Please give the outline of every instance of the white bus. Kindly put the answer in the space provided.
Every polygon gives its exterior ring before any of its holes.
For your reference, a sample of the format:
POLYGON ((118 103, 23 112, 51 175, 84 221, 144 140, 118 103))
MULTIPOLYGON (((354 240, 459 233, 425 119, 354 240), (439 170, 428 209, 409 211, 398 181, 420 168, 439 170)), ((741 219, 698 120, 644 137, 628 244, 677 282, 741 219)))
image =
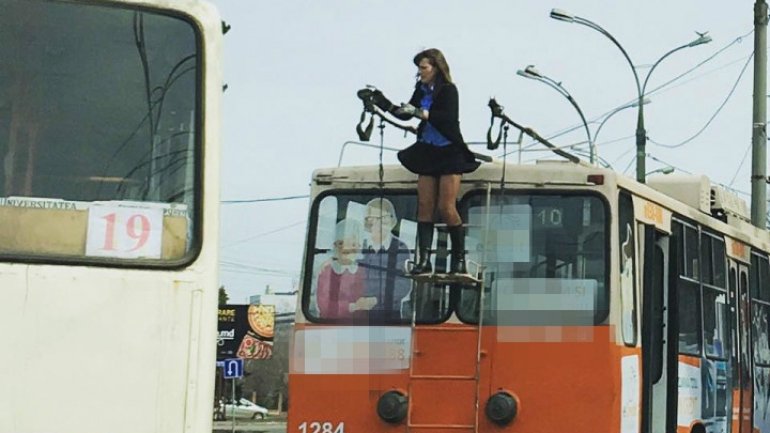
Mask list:
POLYGON ((220 103, 222 88, 220 64, 222 24, 213 6, 193 0, 0 0, 0 291, 0 433, 123 433, 211 432, 216 333, 220 103))

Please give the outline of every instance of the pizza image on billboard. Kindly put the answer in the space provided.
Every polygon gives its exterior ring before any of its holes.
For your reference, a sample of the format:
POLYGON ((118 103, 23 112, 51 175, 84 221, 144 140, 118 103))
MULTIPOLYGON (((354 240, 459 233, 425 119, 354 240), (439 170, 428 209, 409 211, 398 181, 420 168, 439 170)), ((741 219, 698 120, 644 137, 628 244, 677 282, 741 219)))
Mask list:
POLYGON ((273 338, 274 334, 275 310, 275 306, 271 305, 249 305, 248 312, 248 319, 251 330, 261 337, 269 340, 273 338))

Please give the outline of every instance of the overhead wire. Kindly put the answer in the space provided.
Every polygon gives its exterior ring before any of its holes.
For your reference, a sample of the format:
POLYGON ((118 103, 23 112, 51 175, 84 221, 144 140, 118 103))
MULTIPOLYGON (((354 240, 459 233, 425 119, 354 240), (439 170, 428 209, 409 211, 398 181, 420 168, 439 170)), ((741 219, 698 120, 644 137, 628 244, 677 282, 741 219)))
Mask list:
POLYGON ((302 224, 306 224, 308 220, 305 219, 265 232, 260 233, 231 243, 226 245, 222 246, 222 248, 228 248, 249 241, 256 239, 260 237, 265 236, 272 234, 295 227, 302 224))
POLYGON ((703 126, 693 135, 687 139, 677 144, 667 144, 658 142, 648 137, 648 141, 658 146, 668 148, 678 148, 692 141, 704 132, 722 110, 734 93, 744 74, 753 56, 753 54, 748 57, 748 58, 740 72, 739 75, 724 100, 719 106, 714 113, 703 126))
POLYGON ((729 185, 732 186, 740 171, 748 155, 749 151, 752 147, 752 143, 750 142, 746 149, 739 165, 731 180, 729 185))
MULTIPOLYGON (((752 34, 754 31, 753 29, 739 36, 734 39, 729 43, 705 59, 684 72, 678 75, 645 93, 644 97, 658 92, 691 73, 711 61, 715 58, 734 45, 742 42, 742 40, 752 34)), ((583 127, 582 123, 566 128, 556 132, 552 135, 548 137, 549 140, 555 138, 583 127)), ((588 123, 593 123, 597 121, 618 108, 625 106, 638 100, 638 96, 590 120, 588 123)), ((522 147, 523 150, 538 145, 538 142, 534 141, 522 147)), ((718 68, 700 75, 701 77, 721 69, 718 68)), ((513 149, 511 152, 517 151, 513 149)), ((721 67, 726 67, 726 64, 721 67)), ((732 62, 727 65, 734 63, 732 62)))
POLYGON ((252 199, 236 200, 221 200, 220 203, 223 204, 235 204, 256 203, 260 202, 281 201, 309 198, 309 195, 305 194, 306 195, 296 195, 279 197, 263 198, 252 199))

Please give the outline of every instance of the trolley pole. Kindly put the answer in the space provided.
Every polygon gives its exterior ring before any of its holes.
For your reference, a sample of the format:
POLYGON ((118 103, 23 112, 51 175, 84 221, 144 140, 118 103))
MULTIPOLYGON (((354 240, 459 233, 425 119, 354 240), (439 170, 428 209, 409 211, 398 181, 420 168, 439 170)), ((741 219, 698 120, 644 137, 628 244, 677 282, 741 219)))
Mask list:
POLYGON ((768 6, 765 0, 756 0, 754 7, 754 26, 755 24, 753 107, 752 130, 752 171, 751 182, 752 186, 751 221, 753 225, 762 229, 767 229, 767 198, 766 194, 767 186, 766 151, 767 142, 766 125, 766 104, 767 92, 766 85, 767 57, 767 40, 768 6))

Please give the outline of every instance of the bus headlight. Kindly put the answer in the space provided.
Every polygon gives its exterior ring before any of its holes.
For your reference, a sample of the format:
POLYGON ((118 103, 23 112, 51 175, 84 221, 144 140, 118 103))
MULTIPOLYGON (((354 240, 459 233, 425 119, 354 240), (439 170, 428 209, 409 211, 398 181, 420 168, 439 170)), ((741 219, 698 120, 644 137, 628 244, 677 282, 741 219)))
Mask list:
POLYGON ((401 422, 406 417, 408 408, 408 399, 403 393, 394 390, 387 392, 380 397, 377 404, 377 413, 380 418, 389 423, 395 424, 401 422))
POLYGON ((488 418, 494 423, 501 426, 509 424, 515 417, 518 410, 518 406, 516 401, 508 392, 500 391, 490 397, 486 403, 485 412, 488 418))

